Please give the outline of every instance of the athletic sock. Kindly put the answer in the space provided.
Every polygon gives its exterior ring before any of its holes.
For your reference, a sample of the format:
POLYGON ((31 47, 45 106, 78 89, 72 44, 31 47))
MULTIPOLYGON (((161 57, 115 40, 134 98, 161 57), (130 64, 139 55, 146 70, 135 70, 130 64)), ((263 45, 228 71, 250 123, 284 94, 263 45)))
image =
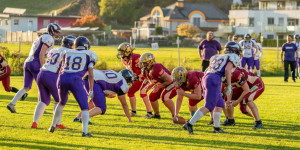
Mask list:
POLYGON ((51 126, 55 127, 59 119, 60 117, 61 119, 63 108, 65 108, 61 105, 58 105, 55 110, 55 113, 53 117, 52 125, 51 126))
POLYGON ((261 73, 260 70, 257 70, 257 76, 261 77, 261 73))
POLYGON ((199 110, 201 109, 198 109, 191 119, 189 121, 190 124, 193 125, 201 118, 205 115, 199 110))
POLYGON ((215 112, 213 113, 214 127, 219 128, 220 126, 221 113, 219 112, 215 112))
POLYGON ((12 103, 14 106, 20 98, 26 93, 26 91, 23 87, 21 90, 19 90, 10 103, 12 103))
POLYGON ((85 110, 87 111, 82 111, 82 123, 83 131, 86 135, 88 133, 88 129, 89 115, 89 111, 85 110))
POLYGON ((36 107, 35 109, 33 121, 34 122, 38 123, 38 122, 40 118, 43 114, 45 110, 46 106, 46 104, 42 102, 39 102, 36 107))
POLYGON ((17 93, 18 91, 18 89, 14 87, 11 87, 11 92, 17 93))
POLYGON ((132 113, 136 113, 136 111, 131 111, 132 113))
POLYGON ((147 114, 153 115, 152 112, 147 112, 147 114))
POLYGON ((256 121, 255 120, 256 124, 262 124, 262 121, 260 120, 256 121))
POLYGON ((195 111, 191 111, 191 116, 192 118, 195 113, 195 111))
MULTIPOLYGON (((54 107, 53 112, 53 116, 55 114, 55 110, 58 104, 55 104, 54 107)), ((58 119, 57 124, 61 124, 61 118, 59 118, 59 121, 58 119)), ((61 115, 61 117, 62 117, 62 116, 61 115)))

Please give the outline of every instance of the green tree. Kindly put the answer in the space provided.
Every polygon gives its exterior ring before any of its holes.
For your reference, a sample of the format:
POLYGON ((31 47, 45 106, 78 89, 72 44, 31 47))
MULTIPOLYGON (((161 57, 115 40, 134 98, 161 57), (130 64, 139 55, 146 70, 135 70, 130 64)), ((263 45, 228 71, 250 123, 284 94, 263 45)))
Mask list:
POLYGON ((104 20, 105 22, 114 24, 133 25, 133 22, 139 19, 144 13, 144 8, 143 1, 145 0, 101 0, 101 2, 99 2, 100 8, 100 15, 104 20))
POLYGON ((154 34, 157 35, 162 35, 163 34, 163 30, 162 27, 155 27, 154 34))
POLYGON ((261 43, 261 33, 260 31, 256 39, 257 41, 257 43, 261 43))
POLYGON ((189 23, 184 23, 182 24, 181 24, 177 27, 177 31, 179 36, 186 36, 190 38, 193 37, 195 37, 200 34, 200 29, 197 27, 189 23))

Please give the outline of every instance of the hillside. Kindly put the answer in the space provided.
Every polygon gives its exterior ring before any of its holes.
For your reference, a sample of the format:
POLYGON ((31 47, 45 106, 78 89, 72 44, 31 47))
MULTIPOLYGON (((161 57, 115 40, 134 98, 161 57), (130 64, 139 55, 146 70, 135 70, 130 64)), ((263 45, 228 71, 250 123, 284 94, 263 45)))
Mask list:
POLYGON ((0 0, 0 12, 4 12, 2 11, 6 8, 4 7, 22 8, 27 9, 26 13, 41 14, 48 14, 53 10, 57 10, 55 9, 61 8, 73 2, 78 1, 76 0, 52 0, 48 1, 40 0, 0 0))

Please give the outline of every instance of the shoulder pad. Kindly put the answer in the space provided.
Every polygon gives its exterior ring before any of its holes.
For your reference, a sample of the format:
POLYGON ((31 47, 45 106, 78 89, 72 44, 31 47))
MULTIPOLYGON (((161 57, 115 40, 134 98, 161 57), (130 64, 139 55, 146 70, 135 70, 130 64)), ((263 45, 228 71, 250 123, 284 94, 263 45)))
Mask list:
POLYGON ((235 67, 241 66, 240 65, 240 57, 237 55, 233 53, 229 53, 231 54, 228 54, 229 58, 229 61, 233 63, 235 67))
POLYGON ((90 61, 94 62, 96 64, 97 63, 98 57, 96 53, 92 51, 91 50, 89 54, 90 58, 90 61))

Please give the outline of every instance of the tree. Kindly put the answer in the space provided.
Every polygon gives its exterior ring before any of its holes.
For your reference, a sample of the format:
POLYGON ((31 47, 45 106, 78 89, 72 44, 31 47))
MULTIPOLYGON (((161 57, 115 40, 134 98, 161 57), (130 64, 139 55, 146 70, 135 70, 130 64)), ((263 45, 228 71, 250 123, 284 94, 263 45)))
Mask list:
POLYGON ((105 22, 110 23, 117 24, 119 23, 123 25, 133 25, 134 20, 135 21, 144 14, 144 9, 143 0, 142 1, 138 0, 101 0, 101 2, 99 2, 100 8, 100 15, 104 20, 105 22))
POLYGON ((99 30, 103 30, 106 25, 105 23, 104 25, 104 22, 100 20, 101 19, 97 16, 91 15, 87 15, 89 16, 84 16, 83 18, 75 20, 77 21, 71 24, 72 27, 99 27, 99 30))
POLYGON ((190 38, 193 37, 195 37, 200 34, 200 29, 197 27, 189 23, 184 23, 182 24, 181 24, 177 27, 177 31, 179 36, 186 36, 190 38))
POLYGON ((257 41, 257 43, 261 43, 261 33, 260 31, 256 39, 257 41))
POLYGON ((163 30, 162 27, 155 27, 154 34, 157 35, 162 35, 163 34, 163 30))

